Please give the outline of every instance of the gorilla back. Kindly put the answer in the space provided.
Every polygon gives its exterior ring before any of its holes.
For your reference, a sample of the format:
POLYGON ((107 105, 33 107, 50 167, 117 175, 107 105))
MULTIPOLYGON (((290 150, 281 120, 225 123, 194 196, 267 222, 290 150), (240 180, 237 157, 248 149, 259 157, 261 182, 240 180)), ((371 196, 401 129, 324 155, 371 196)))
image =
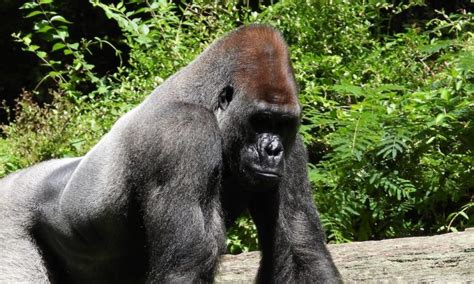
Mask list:
POLYGON ((297 133, 300 113, 295 82, 286 45, 279 33, 269 27, 254 25, 238 29, 214 43, 190 64, 164 82, 140 105, 117 121, 109 133, 82 158, 48 161, 13 174, 0 181, 0 263, 0 282, 179 282, 212 282, 220 254, 224 252, 225 229, 244 211, 249 211, 257 225, 262 252, 262 258, 257 281, 262 282, 339 282, 340 277, 326 248, 317 212, 312 202, 307 174, 305 149, 297 133))

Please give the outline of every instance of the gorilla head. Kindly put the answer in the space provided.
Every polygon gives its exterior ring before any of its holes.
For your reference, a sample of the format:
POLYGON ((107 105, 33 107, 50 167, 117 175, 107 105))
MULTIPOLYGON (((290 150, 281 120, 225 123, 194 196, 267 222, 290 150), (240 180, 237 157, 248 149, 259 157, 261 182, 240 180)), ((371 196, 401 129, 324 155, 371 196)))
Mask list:
POLYGON ((226 174, 239 182, 245 189, 253 191, 265 191, 277 188, 285 173, 285 159, 295 139, 299 123, 300 113, 300 108, 297 97, 297 88, 293 74, 286 45, 279 33, 269 27, 261 26, 252 26, 240 29, 232 33, 220 43, 220 50, 225 50, 234 57, 229 58, 228 81, 218 96, 215 111, 223 137, 224 159, 226 174), (263 46, 254 44, 263 42, 263 46), (234 50, 229 53, 229 49, 234 50))

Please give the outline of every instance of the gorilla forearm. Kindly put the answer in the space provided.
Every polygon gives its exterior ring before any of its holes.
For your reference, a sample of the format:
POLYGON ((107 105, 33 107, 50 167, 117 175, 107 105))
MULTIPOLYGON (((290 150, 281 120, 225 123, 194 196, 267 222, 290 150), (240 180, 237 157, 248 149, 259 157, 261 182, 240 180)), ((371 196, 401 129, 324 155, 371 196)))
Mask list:
POLYGON ((325 238, 316 209, 312 201, 309 182, 307 177, 306 162, 306 154, 301 139, 297 139, 287 165, 288 174, 281 184, 277 192, 258 194, 251 203, 250 208, 258 228, 261 245, 263 252, 262 261, 258 276, 258 283, 321 283, 341 281, 340 276, 325 245, 325 238))
MULTIPOLYGON (((161 214, 163 216, 173 213, 176 219, 165 219, 161 217, 153 217, 149 220, 145 219, 145 228, 154 228, 147 231, 147 246, 151 247, 150 258, 150 266, 147 283, 167 283, 171 282, 178 283, 207 283, 213 281, 213 276, 217 267, 217 261, 224 248, 223 229, 220 217, 216 212, 214 217, 208 218, 204 217, 204 212, 209 210, 209 208, 201 208, 196 204, 190 204, 176 200, 172 206, 162 206, 171 210, 165 211, 155 210, 153 214, 161 214), (178 243, 174 240, 187 240, 183 243, 178 243), (216 238, 215 234, 216 230, 221 234, 216 238), (179 205, 180 210, 177 210, 177 205, 179 205)), ((213 210, 218 211, 215 207, 213 210)))
POLYGON ((261 264, 258 275, 258 283, 332 283, 341 282, 339 274, 333 263, 330 255, 325 246, 325 240, 314 206, 310 204, 298 203, 290 204, 280 200, 291 198, 271 196, 262 193, 251 205, 251 211, 258 228, 260 244, 263 251, 261 264), (280 208, 275 208, 271 203, 275 204, 279 198, 280 202, 280 208))
POLYGON ((326 247, 324 233, 320 225, 316 210, 311 202, 289 198, 290 202, 285 205, 281 204, 280 212, 285 212, 278 217, 281 218, 276 228, 276 243, 279 250, 274 251, 275 269, 280 272, 275 275, 276 282, 285 282, 289 280, 299 283, 315 283, 342 282, 339 274, 326 247))

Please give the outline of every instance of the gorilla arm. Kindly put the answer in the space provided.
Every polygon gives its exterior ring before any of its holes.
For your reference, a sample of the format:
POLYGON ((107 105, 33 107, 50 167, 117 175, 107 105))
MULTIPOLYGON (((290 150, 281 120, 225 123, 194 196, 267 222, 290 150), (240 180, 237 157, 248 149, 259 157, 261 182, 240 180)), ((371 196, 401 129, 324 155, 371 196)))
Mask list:
POLYGON ((41 211, 40 229, 36 234, 44 251, 51 255, 57 269, 55 278, 65 282, 98 282, 121 281, 139 282, 144 280, 161 283, 211 281, 217 264, 217 256, 223 249, 224 235, 218 199, 222 161, 220 134, 214 115, 201 107, 184 103, 167 103, 158 105, 146 102, 122 118, 106 136, 83 158, 63 192, 58 194, 53 205, 47 203, 41 211))
POLYGON ((219 198, 222 169, 222 160, 221 137, 216 120, 212 113, 198 106, 184 103, 164 105, 160 115, 167 117, 160 124, 167 128, 166 133, 168 133, 162 142, 163 163, 165 171, 161 172, 160 176, 165 177, 165 182, 158 182, 153 189, 144 191, 144 224, 148 241, 150 266, 147 282, 158 283, 212 283, 217 265, 218 256, 224 251, 225 235, 219 198))
POLYGON ((309 181, 307 176, 306 153, 302 141, 298 137, 288 159, 286 167, 287 172, 278 190, 266 193, 258 193, 249 206, 252 216, 256 223, 259 234, 259 239, 263 253, 257 281, 259 283, 330 283, 337 279, 342 282, 338 272, 325 245, 325 236, 320 224, 318 214, 312 200, 309 181))

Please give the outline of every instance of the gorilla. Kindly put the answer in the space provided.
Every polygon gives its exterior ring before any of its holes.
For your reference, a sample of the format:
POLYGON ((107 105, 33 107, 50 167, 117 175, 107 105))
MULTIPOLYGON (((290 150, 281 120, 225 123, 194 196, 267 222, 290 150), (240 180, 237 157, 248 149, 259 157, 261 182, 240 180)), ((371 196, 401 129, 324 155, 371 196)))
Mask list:
POLYGON ((140 283, 212 283, 220 255, 225 252, 225 231, 242 212, 249 212, 256 224, 262 257, 257 278, 257 283, 295 283, 340 282, 341 278, 325 245, 325 239, 316 209, 313 205, 307 173, 306 151, 298 131, 301 110, 298 102, 297 89, 286 44, 279 32, 265 25, 252 25, 237 29, 214 43, 186 67, 169 78, 138 106, 118 120, 109 132, 83 157, 51 160, 9 175, 0 181, 0 283, 26 282, 39 283, 108 283, 121 282, 140 283))

